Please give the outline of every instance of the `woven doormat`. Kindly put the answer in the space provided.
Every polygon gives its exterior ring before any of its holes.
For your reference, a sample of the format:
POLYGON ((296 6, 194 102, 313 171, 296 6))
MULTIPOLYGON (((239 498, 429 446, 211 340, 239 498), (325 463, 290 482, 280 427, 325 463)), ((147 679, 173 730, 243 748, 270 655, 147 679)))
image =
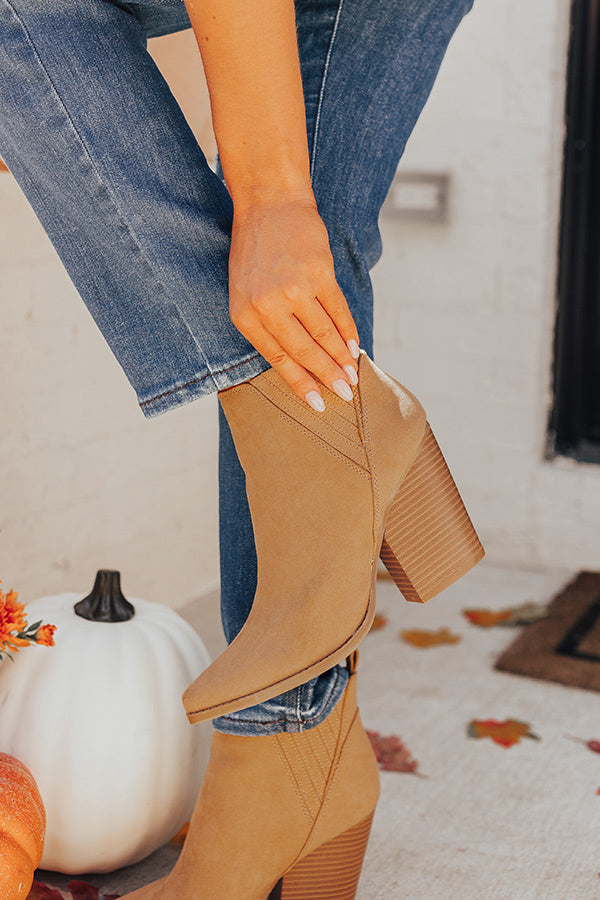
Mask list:
POLYGON ((527 627, 500 657, 495 664, 496 669, 585 689, 600 691, 600 572, 580 572, 550 603, 547 617, 527 627))

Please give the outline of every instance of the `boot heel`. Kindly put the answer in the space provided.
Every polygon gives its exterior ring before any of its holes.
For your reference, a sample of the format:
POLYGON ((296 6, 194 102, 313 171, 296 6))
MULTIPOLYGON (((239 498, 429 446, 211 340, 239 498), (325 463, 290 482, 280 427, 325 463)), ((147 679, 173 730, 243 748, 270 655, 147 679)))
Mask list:
POLYGON ((365 820, 318 848, 303 859, 282 877, 270 894, 268 900, 354 900, 359 880, 374 813, 371 813, 365 820))
POLYGON ((460 578, 481 560, 485 552, 474 529, 451 474, 428 422, 417 455, 389 509, 380 555, 381 559, 406 600, 424 603, 460 578))

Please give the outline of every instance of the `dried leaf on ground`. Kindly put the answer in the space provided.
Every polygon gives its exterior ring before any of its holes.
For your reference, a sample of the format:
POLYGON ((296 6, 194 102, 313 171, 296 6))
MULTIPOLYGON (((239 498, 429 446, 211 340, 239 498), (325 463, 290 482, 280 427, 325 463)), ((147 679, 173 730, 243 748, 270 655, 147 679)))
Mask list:
POLYGON ((471 623, 480 627, 492 627, 510 618, 512 614, 512 610, 505 610, 495 611, 482 608, 477 609, 469 609, 463 610, 463 614, 471 623))
POLYGON ((73 880, 67 885, 73 900, 119 900, 121 894, 109 894, 90 885, 86 882, 78 880, 73 880))
POLYGON ((40 882, 34 882, 30 892, 26 900, 65 900, 67 895, 57 889, 48 886, 40 882))
POLYGON ((65 891, 52 887, 41 882, 34 882, 30 893, 26 900, 119 900, 121 895, 104 893, 86 882, 79 880, 74 880, 68 883, 68 889, 65 891))
POLYGON ((366 732, 374 751, 378 764, 382 770, 400 772, 417 773, 418 763, 414 758, 398 736, 394 735, 384 736, 377 732, 367 730, 366 732))
POLYGON ((375 631, 380 630, 386 626, 390 622, 387 616, 383 614, 377 613, 374 618, 370 631, 375 631))
POLYGON ((528 602, 519 606, 507 608, 500 610, 493 610, 482 608, 463 610, 463 614, 471 623, 480 627, 491 627, 497 625, 508 627, 513 627, 531 624, 545 617, 548 612, 547 604, 540 604, 528 602))
POLYGON ((509 747, 519 742, 522 737, 527 737, 532 739, 539 740, 539 736, 531 732, 529 724, 517 720, 511 719, 500 721, 492 719, 486 720, 481 720, 473 719, 468 726, 468 736, 475 738, 489 737, 495 742, 505 747, 509 747))
POLYGON ((596 739, 589 739, 587 740, 569 735, 564 735, 568 738, 576 742, 583 744, 590 750, 596 753, 600 753, 600 740, 596 739))
POLYGON ((512 617, 505 622, 499 623, 508 626, 519 626, 532 624, 548 615, 548 605, 543 603, 538 603, 528 602, 512 609, 512 617))
POLYGON ((98 889, 83 881, 78 880, 74 880, 68 883, 68 889, 70 892, 73 900, 100 900, 98 889))
POLYGON ((400 637, 406 642, 416 647, 423 648, 444 644, 455 644, 461 641, 461 635, 452 633, 447 627, 441 627, 437 631, 420 629, 404 630, 400 632, 400 637))

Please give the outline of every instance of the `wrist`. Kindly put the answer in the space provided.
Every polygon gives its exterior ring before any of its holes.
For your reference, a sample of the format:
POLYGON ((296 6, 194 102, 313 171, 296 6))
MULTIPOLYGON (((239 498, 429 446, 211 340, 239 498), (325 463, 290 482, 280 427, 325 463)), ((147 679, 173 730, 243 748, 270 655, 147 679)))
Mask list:
POLYGON ((236 225, 243 224, 244 220, 262 211, 272 211, 285 206, 297 205, 308 206, 317 210, 315 197, 310 182, 293 184, 288 182, 284 184, 278 181, 263 185, 257 183, 240 188, 232 195, 234 207, 234 217, 236 225))
POLYGON ((314 200, 311 182, 309 157, 304 130, 302 139, 291 140, 289 135, 270 135, 268 139, 264 138, 258 143, 249 134, 244 141, 239 135, 235 141, 219 141, 218 134, 219 155, 226 185, 232 198, 235 211, 239 213, 259 205, 307 199, 314 200))

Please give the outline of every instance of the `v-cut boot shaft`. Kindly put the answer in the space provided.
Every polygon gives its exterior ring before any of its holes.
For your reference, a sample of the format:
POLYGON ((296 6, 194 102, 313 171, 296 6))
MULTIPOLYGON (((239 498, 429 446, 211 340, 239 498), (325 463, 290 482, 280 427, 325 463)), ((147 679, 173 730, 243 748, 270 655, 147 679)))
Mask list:
POLYGON ((387 510, 418 450, 427 423, 423 407, 410 392, 382 373, 363 352, 359 361, 359 381, 350 404, 324 389, 326 409, 322 414, 314 412, 296 396, 273 369, 219 395, 245 474, 258 558, 258 584, 252 611, 237 638, 184 693, 183 701, 190 721, 212 718, 253 705, 301 684, 343 660, 359 643, 370 629, 375 609, 375 577, 387 510))
MULTIPOLYGON (((340 900, 354 897, 370 822, 379 794, 379 773, 375 757, 361 721, 356 702, 356 653, 350 663, 352 673, 343 696, 327 719, 317 727, 301 733, 254 736, 213 735, 210 760, 179 861, 169 877, 129 896, 125 900, 265 900, 270 896, 285 897, 287 880, 302 892, 290 894, 308 899, 322 896, 316 888, 339 859, 335 844, 348 833, 365 832, 362 847, 350 841, 344 861, 354 872, 354 883, 333 895, 340 900), (330 846, 334 855, 328 859, 330 846)), ((338 881, 344 873, 337 870, 338 881)))

